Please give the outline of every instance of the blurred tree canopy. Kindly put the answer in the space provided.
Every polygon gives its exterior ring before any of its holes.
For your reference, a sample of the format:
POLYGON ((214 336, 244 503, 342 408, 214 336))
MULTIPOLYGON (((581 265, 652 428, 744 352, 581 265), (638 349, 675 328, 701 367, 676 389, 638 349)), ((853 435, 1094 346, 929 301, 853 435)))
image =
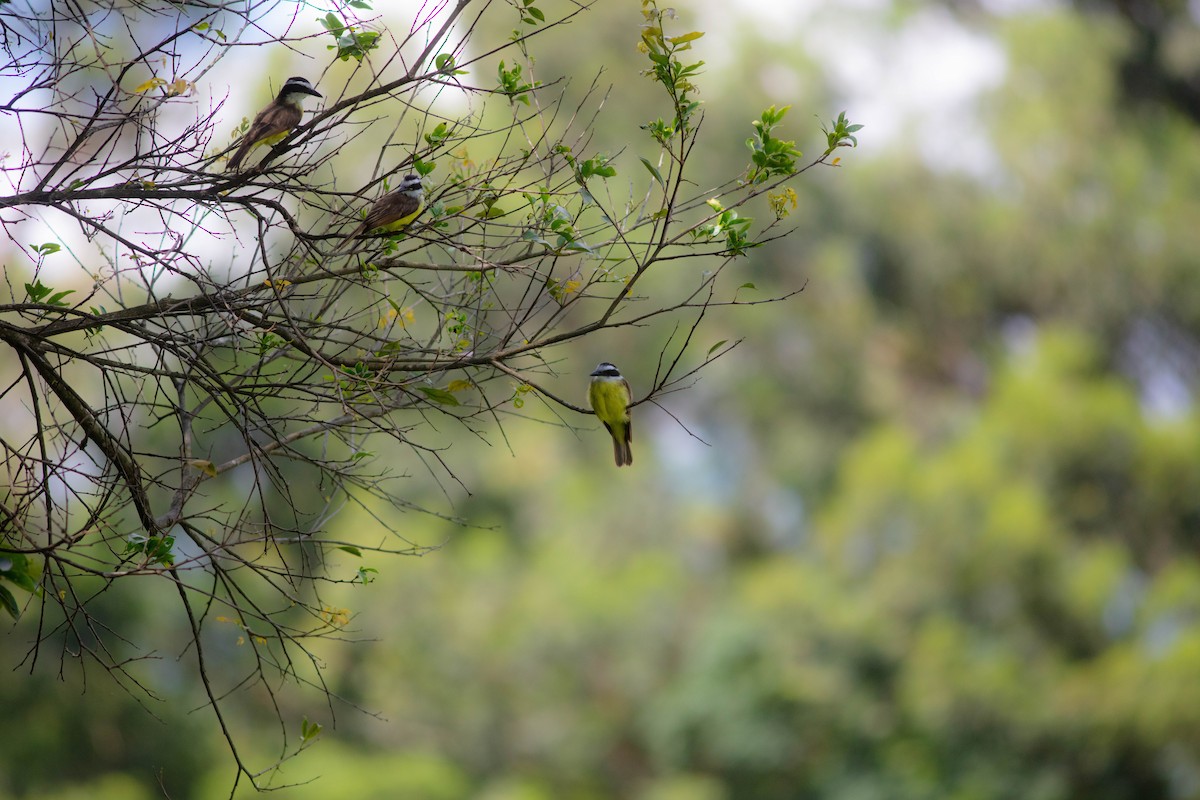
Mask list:
MULTIPOLYGON (((695 386, 662 402, 706 447, 653 407, 638 407, 637 468, 615 475, 598 441, 571 439, 542 408, 505 425, 506 448, 476 442, 457 472, 470 491, 452 506, 466 527, 411 513, 401 519, 406 538, 443 547, 421 559, 385 560, 369 553, 352 563, 374 570, 370 584, 331 586, 324 600, 344 614, 352 648, 315 643, 331 693, 380 717, 330 712, 320 693, 299 688, 279 697, 283 718, 327 725, 304 755, 270 777, 284 797, 557 799, 627 797, 655 800, 816 797, 843 800, 1200 798, 1200 412, 1200 301, 1196 280, 1199 128, 1184 104, 1127 81, 1138 19, 1162 32, 1155 58, 1177 58, 1197 20, 1186 4, 1003 4, 930 2, 864 7, 830 4, 781 22, 764 9, 681 7, 682 29, 710 31, 693 49, 708 65, 698 81, 707 110, 694 161, 702 173, 746 160, 746 125, 770 103, 793 105, 788 121, 842 107, 861 123, 839 64, 811 45, 813 35, 900 37, 908 26, 944 17, 979 34, 1004 55, 1003 80, 979 91, 969 108, 983 141, 971 170, 948 155, 958 143, 928 122, 845 165, 835 178, 797 181, 788 239, 751 250, 735 267, 739 298, 772 297, 804 288, 791 303, 709 313, 699 350, 744 337, 735 357, 714 362, 695 386), (721 19, 726 53, 718 52, 712 18, 721 19)), ((629 136, 621 121, 654 119, 652 85, 627 63, 637 19, 618 3, 588 10, 589 48, 569 36, 539 53, 538 74, 574 74, 569 64, 603 65, 614 88, 591 128, 598 147, 614 153, 629 136)), ((86 755, 98 787, 136 785, 153 797, 160 762, 143 758, 136 725, 182 736, 175 701, 166 693, 166 726, 130 713, 125 743, 86 755)), ((664 327, 621 328, 568 346, 571 363, 614 358, 637 387, 653 377, 664 327)), ((69 796, 77 776, 56 774, 43 747, 0 754, 0 786, 19 796, 69 796)), ((212 732, 161 771, 175 797, 207 797, 229 788, 212 732)), ((116 713, 88 693, 20 702, 19 725, 116 713)), ((275 716, 264 693, 251 691, 230 716, 251 732, 275 716)), ((373 497, 337 516, 334 529, 347 537, 389 510, 373 497)), ((170 639, 170 620, 143 606, 137 619, 170 639)), ((25 676, 0 681, 0 698, 31 691, 25 676)), ((233 626, 212 643, 225 657, 240 649, 233 626)), ((590 80, 562 87, 569 106, 592 92, 590 80)), ((413 497, 437 497, 436 481, 416 475, 413 497)), ((825 147, 817 130, 796 140, 806 153, 825 147)), ((745 207, 758 220, 772 216, 765 196, 745 207)), ((644 167, 613 160, 621 177, 644 167)), ((1180 60, 1159 65, 1187 78, 1180 60)))

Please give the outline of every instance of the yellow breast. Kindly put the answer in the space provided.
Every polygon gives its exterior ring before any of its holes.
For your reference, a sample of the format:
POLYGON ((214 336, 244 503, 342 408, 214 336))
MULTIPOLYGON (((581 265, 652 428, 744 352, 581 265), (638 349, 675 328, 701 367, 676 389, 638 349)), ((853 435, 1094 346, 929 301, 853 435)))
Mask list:
POLYGON ((589 389, 589 400, 599 419, 610 424, 627 422, 629 418, 627 407, 630 399, 625 391, 623 383, 619 381, 598 379, 591 382, 589 389))

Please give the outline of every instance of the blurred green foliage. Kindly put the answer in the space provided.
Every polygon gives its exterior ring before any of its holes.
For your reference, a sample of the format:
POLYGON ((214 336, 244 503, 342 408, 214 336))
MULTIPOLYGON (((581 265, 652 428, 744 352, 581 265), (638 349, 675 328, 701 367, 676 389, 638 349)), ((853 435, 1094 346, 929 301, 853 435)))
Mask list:
MULTIPOLYGON (((602 438, 516 419, 504 423, 511 449, 478 446, 459 472, 472 493, 455 504, 468 529, 413 513, 411 539, 447 546, 423 559, 347 559, 346 569, 379 570, 340 595, 351 645, 319 644, 329 686, 350 704, 379 712, 381 720, 300 697, 284 715, 325 725, 309 751, 280 769, 278 797, 709 800, 751 798, 1030 800, 1200 798, 1200 415, 1192 402, 1200 321, 1197 129, 1161 109, 1129 114, 1117 98, 1115 68, 1129 44, 1110 20, 1042 9, 989 23, 1010 59, 1006 80, 980 107, 995 161, 982 177, 964 175, 899 148, 797 190, 797 238, 749 252, 744 275, 765 293, 806 287, 796 301, 715 316, 712 338, 747 341, 671 408, 715 446, 704 449, 653 408, 638 407, 639 466, 614 475, 602 438), (1184 384, 1184 401, 1152 414, 1165 376, 1184 384)), ((7 743, 0 751, 0 796, 74 797, 153 797, 160 769, 173 798, 219 796, 229 785, 213 733, 189 737, 194 696, 184 686, 150 717, 123 694, 12 673, 0 683, 7 743)), ((759 97, 726 75, 704 85, 710 159, 745 160, 745 123, 772 101, 802 107, 793 97, 759 97)), ((636 385, 653 373, 658 329, 627 330, 565 354, 564 393, 600 358, 613 358, 636 385)), ((539 63, 542 76, 579 57, 620 65, 638 41, 638 19, 615 5, 593 12, 595 39, 621 47, 605 57, 569 38, 539 63)), ((613 152, 654 106, 622 71, 621 99, 596 120, 596 148, 613 152)), ((827 118, 821 72, 796 52, 790 66, 811 82, 802 112, 827 118)), ((749 70, 768 52, 747 39, 739 56, 749 70)), ((347 511, 335 524, 369 532, 369 517, 347 511)), ((617 161, 617 174, 646 176, 629 151, 617 161)), ((825 146, 815 122, 805 149, 825 146)), ((254 729, 254 704, 239 723, 254 729)))

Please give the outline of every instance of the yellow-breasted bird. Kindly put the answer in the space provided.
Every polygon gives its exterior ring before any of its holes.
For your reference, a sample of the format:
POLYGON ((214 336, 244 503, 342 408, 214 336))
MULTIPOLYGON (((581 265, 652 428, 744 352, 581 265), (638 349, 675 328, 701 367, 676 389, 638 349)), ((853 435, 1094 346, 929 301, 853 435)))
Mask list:
POLYGON ((257 114, 235 153, 228 162, 227 171, 234 171, 238 169, 245 158, 253 149, 261 145, 271 146, 279 142, 294 128, 300 123, 302 116, 302 100, 307 96, 322 97, 307 79, 300 77, 292 77, 287 79, 276 98, 257 114))
POLYGON ((629 409, 632 399, 630 384, 613 364, 608 362, 601 362, 592 373, 588 393, 589 402, 600 421, 605 425, 613 440, 615 462, 618 467, 632 464, 631 444, 632 440, 632 427, 629 409))
POLYGON ((418 217, 424 208, 424 191, 420 176, 412 173, 404 176, 399 187, 376 201, 367 214, 362 223, 349 234, 338 252, 344 251, 351 240, 366 233, 378 230, 389 232, 397 232, 405 227, 418 217))

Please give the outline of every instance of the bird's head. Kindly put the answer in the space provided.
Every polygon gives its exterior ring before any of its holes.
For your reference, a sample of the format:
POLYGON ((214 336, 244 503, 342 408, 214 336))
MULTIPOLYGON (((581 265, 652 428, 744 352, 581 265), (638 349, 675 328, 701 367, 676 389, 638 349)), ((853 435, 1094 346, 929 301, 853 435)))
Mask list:
POLYGON ((409 174, 404 176, 400 185, 396 191, 414 197, 418 198, 422 196, 424 190, 420 176, 415 174, 409 174))
POLYGON ((598 377, 618 379, 622 377, 616 366, 609 362, 601 362, 590 375, 592 377, 598 377))
POLYGON ((298 102, 305 96, 323 97, 320 93, 316 91, 312 84, 306 78, 294 76, 287 79, 280 92, 280 100, 286 102, 298 102))

